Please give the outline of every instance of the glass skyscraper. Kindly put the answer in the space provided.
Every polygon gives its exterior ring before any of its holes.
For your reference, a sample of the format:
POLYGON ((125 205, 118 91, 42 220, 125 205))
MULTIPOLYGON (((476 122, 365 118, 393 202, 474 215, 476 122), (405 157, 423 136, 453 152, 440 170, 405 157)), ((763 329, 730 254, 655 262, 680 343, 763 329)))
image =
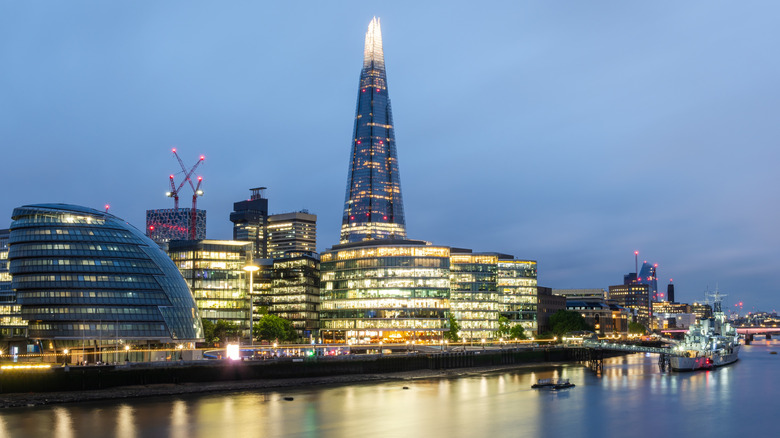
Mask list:
POLYGON ((373 239, 406 239, 406 234, 398 164, 391 107, 388 92, 379 19, 374 18, 369 25, 365 40, 364 62, 360 77, 351 154, 340 242, 343 244, 373 239))

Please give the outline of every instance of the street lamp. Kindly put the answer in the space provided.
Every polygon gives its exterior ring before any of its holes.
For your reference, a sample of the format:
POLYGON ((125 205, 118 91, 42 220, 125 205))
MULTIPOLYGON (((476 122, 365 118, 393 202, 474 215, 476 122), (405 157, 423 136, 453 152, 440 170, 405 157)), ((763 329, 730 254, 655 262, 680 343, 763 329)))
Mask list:
POLYGON ((124 348, 126 352, 126 362, 129 362, 129 352, 130 346, 126 344, 124 348))
POLYGON ((69 350, 68 349, 64 349, 63 351, 65 363, 67 364, 69 362, 68 357, 69 350))
POLYGON ((253 277, 254 273, 261 269, 260 267, 253 264, 249 264, 242 268, 250 274, 250 279, 248 295, 249 301, 249 330, 250 346, 254 345, 253 344, 253 299, 252 295, 253 291, 253 277))

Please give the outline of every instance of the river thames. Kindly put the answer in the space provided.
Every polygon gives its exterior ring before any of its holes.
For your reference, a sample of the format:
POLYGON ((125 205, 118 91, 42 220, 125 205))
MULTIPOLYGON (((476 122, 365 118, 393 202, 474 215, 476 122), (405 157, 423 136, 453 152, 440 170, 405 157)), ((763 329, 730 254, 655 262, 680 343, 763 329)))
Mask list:
POLYGON ((360 437, 369 436, 418 437, 566 437, 640 437, 679 436, 683 437, 778 436, 778 377, 780 373, 780 355, 769 353, 780 350, 780 342, 760 340, 742 349, 738 363, 710 371, 679 373, 659 372, 656 355, 635 354, 605 360, 601 375, 579 365, 538 366, 445 379, 399 381, 264 391, 178 396, 7 409, 0 412, 0 437, 170 437, 239 438, 288 436, 299 437, 360 437), (560 391, 530 389, 537 379, 553 377, 568 378, 577 387, 560 391))

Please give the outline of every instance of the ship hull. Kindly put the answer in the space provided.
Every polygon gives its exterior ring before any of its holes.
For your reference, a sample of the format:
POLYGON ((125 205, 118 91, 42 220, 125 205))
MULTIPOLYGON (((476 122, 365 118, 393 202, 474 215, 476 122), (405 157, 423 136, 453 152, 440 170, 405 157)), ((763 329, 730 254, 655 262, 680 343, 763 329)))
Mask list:
POLYGON ((736 362, 738 359, 738 350, 731 353, 725 354, 715 354, 710 357, 696 357, 692 358, 686 357, 671 357, 670 362, 671 368, 676 371, 690 371, 702 369, 710 369, 714 367, 723 366, 736 362))

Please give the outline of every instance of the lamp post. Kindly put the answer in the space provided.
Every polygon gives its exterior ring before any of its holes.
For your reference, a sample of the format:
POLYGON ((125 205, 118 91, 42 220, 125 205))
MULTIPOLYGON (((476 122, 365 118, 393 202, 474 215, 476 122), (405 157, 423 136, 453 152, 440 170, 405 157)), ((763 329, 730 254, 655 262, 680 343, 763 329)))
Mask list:
POLYGON ((253 274, 261 268, 253 264, 249 264, 243 268, 245 271, 249 272, 250 276, 249 289, 248 293, 249 303, 249 329, 250 347, 253 346, 253 299, 252 295, 253 291, 253 274))
POLYGON ((126 352, 126 362, 129 362, 129 352, 130 346, 126 344, 124 348, 126 352))

